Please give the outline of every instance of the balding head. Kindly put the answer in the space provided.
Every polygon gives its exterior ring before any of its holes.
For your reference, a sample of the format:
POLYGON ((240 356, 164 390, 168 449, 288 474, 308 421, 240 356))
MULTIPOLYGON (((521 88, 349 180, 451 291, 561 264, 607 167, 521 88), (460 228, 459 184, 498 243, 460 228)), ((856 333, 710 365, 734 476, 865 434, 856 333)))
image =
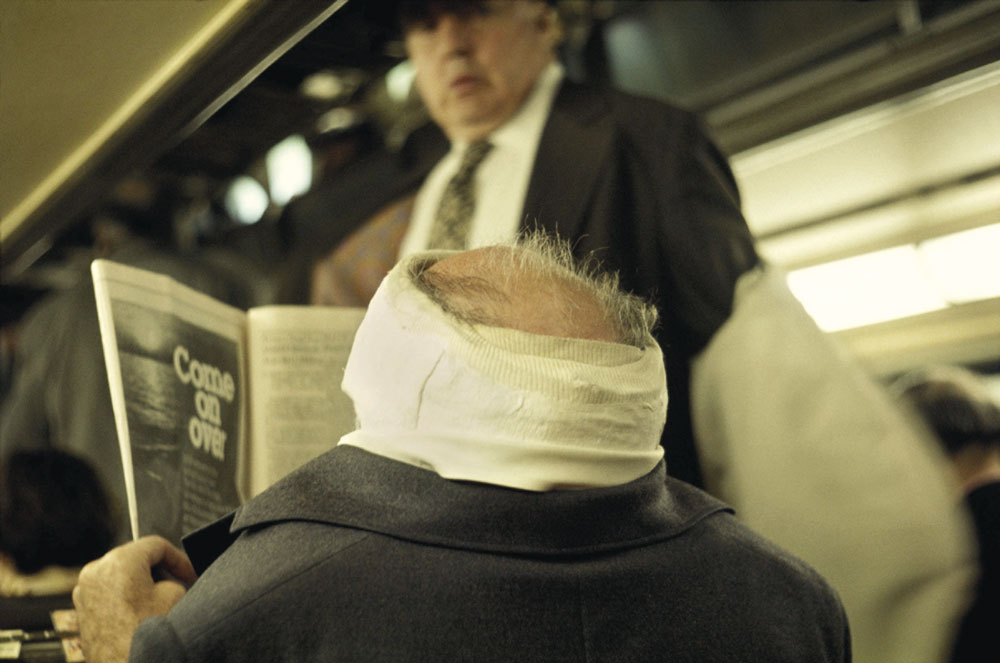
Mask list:
POLYGON ((649 332, 656 317, 654 307, 618 289, 616 279, 574 264, 568 245, 537 235, 513 244, 462 252, 428 252, 404 258, 382 281, 357 332, 342 386, 354 401, 360 427, 340 442, 438 472, 441 476, 531 490, 569 489, 623 484, 647 473, 662 459, 661 435, 667 400, 663 354, 649 332))
POLYGON ((514 246, 495 246, 458 253, 424 267, 414 277, 416 284, 448 312, 464 322, 509 328, 541 335, 622 343, 643 347, 656 321, 656 309, 641 300, 618 289, 617 279, 612 275, 596 274, 589 266, 576 263, 566 243, 540 236, 530 236, 514 246))

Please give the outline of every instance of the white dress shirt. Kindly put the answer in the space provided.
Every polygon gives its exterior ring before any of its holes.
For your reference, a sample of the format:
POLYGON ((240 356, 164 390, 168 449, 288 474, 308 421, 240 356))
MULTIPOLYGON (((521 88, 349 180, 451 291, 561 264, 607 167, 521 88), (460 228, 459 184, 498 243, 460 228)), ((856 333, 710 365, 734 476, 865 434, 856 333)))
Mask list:
MULTIPOLYGON (((468 248, 475 248, 509 240, 515 236, 523 220, 521 215, 530 177, 542 131, 548 117, 552 102, 564 74, 562 65, 553 61, 547 67, 517 113, 487 137, 494 147, 476 170, 476 207, 469 229, 468 248)), ((431 171, 418 193, 409 225, 401 245, 399 258, 425 250, 441 196, 447 184, 458 168, 467 143, 455 141, 449 152, 431 171)))

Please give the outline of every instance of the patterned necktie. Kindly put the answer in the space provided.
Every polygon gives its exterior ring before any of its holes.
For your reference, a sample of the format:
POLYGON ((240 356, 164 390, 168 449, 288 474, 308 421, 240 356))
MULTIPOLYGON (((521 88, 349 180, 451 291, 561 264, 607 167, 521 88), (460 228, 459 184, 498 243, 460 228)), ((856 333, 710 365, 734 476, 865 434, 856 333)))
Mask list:
POLYGON ((469 228, 475 206, 474 171, 493 147, 489 142, 479 141, 470 144, 463 155, 461 163, 457 172, 448 183, 441 198, 428 244, 428 249, 464 249, 469 228))

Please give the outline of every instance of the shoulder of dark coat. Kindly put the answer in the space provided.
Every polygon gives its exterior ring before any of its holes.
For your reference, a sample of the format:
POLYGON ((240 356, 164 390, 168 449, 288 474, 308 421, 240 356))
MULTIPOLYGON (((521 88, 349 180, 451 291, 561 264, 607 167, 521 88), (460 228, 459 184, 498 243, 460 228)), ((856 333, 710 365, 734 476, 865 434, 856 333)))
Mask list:
POLYGON ((639 133, 646 131, 653 126, 689 130, 699 128, 699 120, 694 114, 667 101, 634 94, 606 86, 597 86, 566 80, 559 89, 553 108, 575 112, 579 109, 601 109, 610 115, 616 124, 624 131, 639 133))

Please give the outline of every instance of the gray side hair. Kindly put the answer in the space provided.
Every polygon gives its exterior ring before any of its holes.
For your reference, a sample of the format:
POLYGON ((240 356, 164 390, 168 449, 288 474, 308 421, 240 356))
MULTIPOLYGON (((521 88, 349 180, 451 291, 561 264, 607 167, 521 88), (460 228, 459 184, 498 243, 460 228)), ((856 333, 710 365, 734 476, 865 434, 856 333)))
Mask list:
POLYGON ((429 261, 415 265, 411 276, 415 285, 448 313, 464 323, 509 327, 501 312, 509 309, 519 280, 529 275, 545 293, 552 316, 561 320, 568 329, 574 328, 583 315, 592 315, 595 307, 611 335, 618 342, 641 348, 645 347, 658 321, 658 311, 651 302, 621 289, 618 274, 602 270, 593 255, 578 259, 574 256, 569 241, 538 231, 521 234, 514 242, 489 248, 507 248, 511 250, 490 251, 485 254, 481 273, 474 275, 446 275, 429 270, 435 262, 429 261))

